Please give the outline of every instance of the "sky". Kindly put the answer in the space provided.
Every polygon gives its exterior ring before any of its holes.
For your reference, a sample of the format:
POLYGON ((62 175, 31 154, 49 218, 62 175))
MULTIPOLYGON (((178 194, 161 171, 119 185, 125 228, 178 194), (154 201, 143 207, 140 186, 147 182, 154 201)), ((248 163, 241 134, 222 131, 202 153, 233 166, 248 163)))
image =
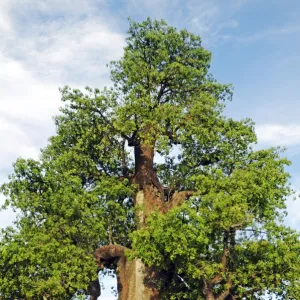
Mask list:
MULTIPOLYGON (((212 52, 211 71, 216 79, 223 83, 232 83, 235 87, 233 100, 227 106, 225 112, 228 116, 238 119, 249 117, 256 123, 256 130, 259 141, 258 147, 282 146, 287 148, 284 155, 292 161, 292 166, 288 169, 291 175, 291 183, 295 190, 300 191, 300 52, 300 0, 117 0, 0 0, 0 184, 4 183, 12 169, 12 163, 19 157, 38 157, 39 149, 45 146, 49 137, 55 133, 52 117, 56 114, 61 103, 58 88, 67 85, 78 88, 82 88, 87 85, 100 88, 110 84, 107 63, 121 57, 124 45, 129 16, 140 22, 149 16, 154 19, 165 19, 169 24, 179 29, 186 28, 202 37, 203 45, 212 52)), ((300 201, 289 200, 287 224, 300 230, 300 201)), ((11 211, 0 212, 0 228, 9 225, 15 216, 11 211)), ((99 299, 104 300, 114 299, 106 289, 99 299)), ((4 200, 0 195, 0 204, 4 200)))

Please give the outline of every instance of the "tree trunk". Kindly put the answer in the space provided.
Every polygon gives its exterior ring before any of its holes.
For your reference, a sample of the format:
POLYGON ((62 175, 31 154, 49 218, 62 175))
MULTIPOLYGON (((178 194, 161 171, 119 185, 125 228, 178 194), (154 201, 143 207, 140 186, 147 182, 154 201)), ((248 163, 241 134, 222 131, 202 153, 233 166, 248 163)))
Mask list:
POLYGON ((109 245, 98 248, 95 252, 95 256, 100 268, 104 268, 107 264, 116 263, 117 267, 117 285, 119 300, 158 300, 158 295, 157 290, 151 284, 151 280, 149 280, 152 274, 151 274, 139 259, 134 260, 130 260, 125 256, 125 252, 126 248, 122 246, 118 245, 109 245))
MULTIPOLYGON (((151 285, 151 277, 155 276, 139 259, 133 260, 129 260, 124 254, 125 248, 119 245, 109 245, 98 248, 94 254, 100 266, 105 266, 105 262, 111 262, 113 259, 117 266, 117 278, 118 282, 117 286, 118 290, 119 300, 155 300, 159 299, 158 291, 155 286, 151 285)), ((154 145, 141 145, 134 145, 135 161, 135 174, 133 178, 133 183, 137 185, 137 191, 134 202, 135 208, 135 215, 138 228, 146 226, 146 219, 154 210, 158 210, 164 212, 165 207, 163 189, 153 168, 154 150, 154 145)))
MULTIPOLYGON (((135 157, 135 174, 133 183, 137 184, 138 190, 135 197, 136 219, 139 228, 147 225, 145 223, 148 216, 156 209, 163 211, 163 189, 153 169, 154 146, 148 145, 137 145, 134 147, 135 157)), ((118 286, 119 300, 154 300, 159 299, 157 290, 152 286, 149 277, 154 275, 149 271, 139 259, 130 261, 125 256, 119 259, 117 266, 118 286)))
MULTIPOLYGON (((159 299, 157 290, 151 285, 151 281, 149 278, 152 274, 144 265, 140 259, 130 260, 124 256, 120 258, 117 264, 118 288, 119 300, 155 300, 159 299)), ((153 209, 152 204, 156 203, 156 208, 158 205, 157 198, 159 190, 151 185, 146 185, 143 190, 138 191, 135 198, 136 214, 137 222, 139 222, 139 226, 145 226, 146 217, 150 214, 153 209)))
POLYGON ((138 259, 130 261, 125 256, 118 261, 117 268, 118 288, 119 300, 154 300, 158 299, 158 294, 156 290, 152 287, 148 286, 147 281, 146 269, 142 262, 138 259))

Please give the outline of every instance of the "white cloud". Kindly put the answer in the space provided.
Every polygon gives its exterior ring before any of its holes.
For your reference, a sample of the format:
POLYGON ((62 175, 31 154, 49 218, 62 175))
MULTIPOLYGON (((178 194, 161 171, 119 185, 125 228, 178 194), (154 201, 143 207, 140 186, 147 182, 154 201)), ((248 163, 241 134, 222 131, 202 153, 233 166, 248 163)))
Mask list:
POLYGON ((0 132, 1 145, 0 146, 0 173, 4 173, 11 168, 12 163, 18 156, 37 158, 40 147, 45 146, 48 136, 54 132, 52 123, 51 116, 57 113, 57 108, 59 104, 59 94, 56 86, 38 80, 26 69, 22 63, 5 57, 0 52, 0 64, 1 66, 0 73, 0 132))
POLYGON ((88 82, 98 83, 98 85, 102 85, 107 84, 108 72, 106 67, 106 63, 121 56, 124 39, 121 34, 115 33, 105 26, 101 20, 87 20, 75 22, 56 22, 50 26, 43 37, 34 36, 25 48, 25 52, 29 54, 24 60, 31 65, 35 65, 35 72, 51 79, 77 82, 82 83, 83 78, 88 82), (99 80, 102 76, 102 82, 99 80))
POLYGON ((122 34, 113 31, 104 20, 91 14, 97 5, 101 5, 101 1, 77 1, 75 6, 73 1, 65 1, 61 3, 57 0, 21 2, 13 0, 0 2, 0 18, 5 26, 0 25, 1 44, 0 51, 0 137, 3 142, 0 147, 0 173, 4 172, 18 156, 37 156, 40 147, 44 146, 50 134, 54 132, 53 124, 51 117, 56 114, 60 105, 60 98, 58 87, 67 84, 78 87, 88 84, 95 85, 100 87, 108 83, 108 70, 105 65, 112 59, 116 59, 121 55, 124 38, 122 34))
POLYGON ((15 160, 21 153, 23 157, 28 158, 30 157, 37 158, 38 152, 35 145, 33 145, 28 136, 21 127, 15 124, 8 122, 4 119, 0 118, 0 140, 5 141, 5 142, 1 144, 0 149, 3 155, 0 156, 0 166, 6 166, 7 162, 15 160), (20 145, 22 147, 20 150, 20 145))
MULTIPOLYGON (((0 229, 3 228, 5 228, 9 226, 12 226, 13 221, 16 219, 16 215, 11 209, 7 209, 5 210, 1 210, 0 213, 0 229)), ((0 201, 0 205, 2 205, 4 203, 0 201)))
MULTIPOLYGON (((19 5, 17 12, 12 11, 9 16, 14 20, 12 33, 4 35, 1 41, 4 55, 16 61, 21 61, 30 71, 35 76, 56 83, 78 83, 82 84, 83 79, 88 82, 102 86, 108 82, 108 70, 105 66, 109 61, 120 57, 124 43, 124 35, 114 31, 107 21, 101 15, 93 14, 96 9, 96 4, 101 5, 96 1, 77 1, 75 6, 73 1, 68 1, 63 5, 58 4, 56 0, 52 1, 30 1, 27 5, 18 3, 19 5), (20 16, 19 10, 23 13, 20 16)), ((16 1, 11 1, 11 7, 14 7, 16 1)))
POLYGON ((22 117, 28 120, 33 120, 31 119, 42 121, 46 117, 55 112, 59 103, 59 93, 56 85, 47 83, 34 77, 30 70, 21 62, 5 57, 0 52, 0 63, 1 67, 0 72, 0 112, 3 113, 14 116, 15 118, 22 117))
POLYGON ((260 125, 256 125, 255 130, 257 134, 258 138, 258 142, 261 144, 265 144, 273 146, 295 146, 300 145, 300 125, 296 124, 285 125, 275 124, 262 124, 260 125))
POLYGON ((37 10, 45 14, 54 15, 60 13, 70 15, 78 15, 82 14, 91 13, 96 9, 96 5, 99 4, 104 3, 104 1, 84 0, 78 0, 75 2, 72 0, 66 0, 62 1, 58 0, 46 0, 42 1, 36 0, 32 0, 28 2, 26 6, 29 11, 37 10))
POLYGON ((11 21, 8 14, 9 2, 9 0, 2 0, 0 3, 0 37, 4 35, 3 34, 10 31, 11 29, 11 21))

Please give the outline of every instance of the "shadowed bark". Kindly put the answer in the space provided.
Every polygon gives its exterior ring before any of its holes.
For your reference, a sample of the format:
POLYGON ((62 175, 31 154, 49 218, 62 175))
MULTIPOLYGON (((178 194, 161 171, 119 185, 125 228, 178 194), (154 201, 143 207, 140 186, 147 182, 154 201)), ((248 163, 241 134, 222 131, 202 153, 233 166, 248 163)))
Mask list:
POLYGON ((126 248, 120 245, 110 245, 106 246, 99 247, 95 252, 95 257, 99 266, 102 268, 109 264, 113 261, 116 265, 118 295, 120 300, 156 300, 158 295, 157 291, 151 287, 148 286, 147 281, 147 272, 145 267, 140 260, 130 260, 125 256, 125 252, 126 248))
POLYGON ((88 288, 87 292, 90 297, 90 300, 97 300, 98 298, 101 294, 101 289, 99 281, 99 279, 96 279, 96 280, 92 282, 88 288))

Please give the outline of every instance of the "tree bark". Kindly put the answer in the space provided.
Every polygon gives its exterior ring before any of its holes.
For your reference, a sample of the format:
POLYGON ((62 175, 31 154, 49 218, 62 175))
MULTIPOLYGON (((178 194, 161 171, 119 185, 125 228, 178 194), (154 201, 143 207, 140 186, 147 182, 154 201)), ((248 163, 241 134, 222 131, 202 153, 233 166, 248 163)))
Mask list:
MULTIPOLYGON (((146 219, 155 209, 163 212, 164 202, 164 196, 163 189, 158 179, 153 167, 154 151, 154 145, 142 144, 134 145, 135 165, 135 174, 132 182, 137 185, 137 192, 135 198, 135 204, 137 227, 141 227, 146 226, 146 219)), ((117 261, 117 268, 118 288, 119 300, 154 300, 159 299, 157 290, 151 284, 151 280, 148 279, 153 275, 143 263, 140 259, 130 260, 124 255, 117 261)))
POLYGON ((98 277, 97 279, 92 282, 91 283, 88 288, 87 292, 90 297, 90 300, 97 300, 98 298, 101 294, 101 289, 98 277))
POLYGON ((128 259, 125 255, 126 248, 122 246, 118 245, 109 245, 98 248, 95 252, 95 256, 98 264, 102 269, 107 264, 114 262, 117 266, 116 270, 117 276, 117 285, 119 300, 157 300, 158 294, 155 288, 151 287, 147 279, 148 275, 147 270, 143 264, 140 259, 132 260, 128 259))
POLYGON ((156 300, 158 295, 156 290, 147 284, 147 272, 146 268, 142 262, 138 259, 134 260, 130 260, 124 256, 118 261, 117 266, 117 272, 118 288, 119 300, 156 300))
MULTIPOLYGON (((133 260, 129 260, 125 255, 119 259, 117 266, 118 288, 119 300, 155 300, 159 299, 157 290, 150 283, 149 277, 151 276, 150 272, 140 259, 133 260)), ((135 198, 136 216, 138 227, 146 226, 146 220, 148 215, 156 208, 161 208, 161 195, 157 187, 152 184, 146 184, 137 193, 135 198)))
POLYGON ((138 189, 135 199, 135 206, 137 210, 139 222, 138 227, 143 226, 147 217, 155 210, 157 210, 161 212, 165 212, 164 193, 163 188, 158 179, 153 167, 154 151, 154 146, 145 144, 146 145, 139 145, 134 147, 135 157, 135 174, 133 179, 133 183, 137 185, 138 189))
MULTIPOLYGON (((132 181, 137 186, 137 190, 134 201, 135 209, 135 215, 138 229, 147 225, 146 222, 147 218, 153 211, 157 210, 165 214, 169 209, 181 204, 187 197, 191 196, 193 192, 189 191, 176 193, 173 196, 172 203, 166 203, 163 188, 159 181, 153 166, 154 154, 154 145, 136 143, 132 142, 130 146, 134 146, 135 166, 135 172, 132 181)), ((117 284, 119 300, 159 300, 159 294, 155 286, 151 285, 152 279, 156 275, 138 259, 134 260, 130 260, 124 255, 125 248, 119 245, 109 245, 98 248, 94 254, 99 264, 102 268, 104 264, 113 262, 116 264, 117 284)))
MULTIPOLYGON (((119 245, 107 245, 96 250, 95 255, 99 265, 103 267, 108 263, 116 263, 117 285, 119 300, 158 300, 158 293, 155 287, 151 286, 151 280, 152 272, 138 259, 130 260, 126 257, 124 252, 126 248, 119 245)), ((135 173, 133 177, 133 183, 137 185, 137 190, 134 203, 135 207, 135 215, 138 228, 146 226, 146 219, 154 210, 158 210, 164 213, 164 194, 163 189, 158 179, 153 167, 154 151, 154 145, 142 144, 134 144, 135 166, 135 173)))

